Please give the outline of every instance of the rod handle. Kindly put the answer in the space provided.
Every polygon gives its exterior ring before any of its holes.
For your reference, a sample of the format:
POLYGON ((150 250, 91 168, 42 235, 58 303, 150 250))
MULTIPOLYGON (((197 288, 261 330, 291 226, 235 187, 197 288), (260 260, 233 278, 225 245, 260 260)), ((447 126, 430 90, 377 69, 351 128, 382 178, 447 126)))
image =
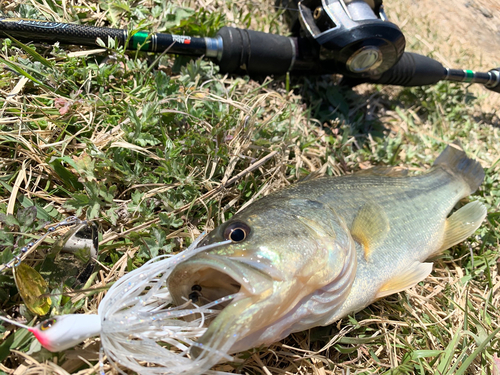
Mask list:
POLYGON ((297 46, 294 38, 250 30, 230 27, 222 27, 217 34, 222 40, 222 52, 217 59, 222 73, 244 73, 252 75, 259 75, 284 74, 292 69, 296 54, 297 46))
POLYGON ((405 86, 414 86, 433 85, 444 79, 446 74, 445 69, 441 63, 431 58, 418 54, 409 52, 405 52, 397 64, 387 71, 382 74, 379 78, 370 80, 370 82, 383 84, 405 86))

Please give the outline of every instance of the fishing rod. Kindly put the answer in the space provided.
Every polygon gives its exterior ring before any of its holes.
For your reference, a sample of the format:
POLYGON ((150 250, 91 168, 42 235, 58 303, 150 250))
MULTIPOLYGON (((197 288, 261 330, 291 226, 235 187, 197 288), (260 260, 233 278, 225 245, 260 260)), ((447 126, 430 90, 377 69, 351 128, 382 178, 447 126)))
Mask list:
POLYGON ((500 67, 486 72, 446 68, 438 61, 416 53, 404 52, 406 42, 401 30, 387 19, 381 0, 281 0, 281 4, 290 10, 288 19, 292 32, 291 37, 232 27, 222 27, 214 37, 196 37, 144 31, 132 32, 123 29, 89 26, 39 20, 0 17, 0 37, 11 37, 28 42, 44 42, 96 46, 100 38, 105 43, 111 38, 119 45, 131 50, 166 53, 209 58, 215 62, 223 73, 246 74, 254 76, 281 75, 287 73, 303 75, 342 74, 344 83, 352 86, 366 82, 390 85, 409 86, 432 85, 444 80, 458 82, 482 84, 491 91, 500 92, 500 67))

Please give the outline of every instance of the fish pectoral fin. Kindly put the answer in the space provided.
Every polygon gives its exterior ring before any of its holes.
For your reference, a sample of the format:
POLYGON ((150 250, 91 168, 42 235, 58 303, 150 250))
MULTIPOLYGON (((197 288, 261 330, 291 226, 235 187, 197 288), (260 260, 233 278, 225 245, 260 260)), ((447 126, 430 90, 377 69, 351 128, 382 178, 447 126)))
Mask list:
POLYGON ((400 292, 413 286, 427 277, 432 271, 433 263, 424 263, 416 262, 407 269, 405 269, 404 273, 397 275, 385 283, 379 290, 376 296, 376 299, 380 298, 396 293, 400 292))
POLYGON ((443 244, 440 248, 433 256, 463 241, 474 233, 484 220, 487 213, 486 207, 482 203, 475 201, 476 202, 471 202, 459 209, 448 218, 445 223, 445 231, 443 244))
POLYGON ((379 205, 375 203, 367 203, 362 206, 353 222, 351 230, 351 234, 354 240, 363 245, 363 247, 365 254, 365 259, 369 259, 370 253, 384 241, 390 229, 389 220, 383 208, 379 205))

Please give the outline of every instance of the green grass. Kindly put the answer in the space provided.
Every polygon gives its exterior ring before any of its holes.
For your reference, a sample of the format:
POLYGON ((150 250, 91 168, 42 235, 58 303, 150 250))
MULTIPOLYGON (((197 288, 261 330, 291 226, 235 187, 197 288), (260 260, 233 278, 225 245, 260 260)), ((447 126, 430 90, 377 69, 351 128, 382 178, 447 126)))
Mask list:
MULTIPOLYGON (((410 291, 390 296, 333 325, 295 334, 270 348, 242 354, 245 360, 240 366, 220 365, 220 369, 252 374, 266 373, 279 374, 491 374, 492 357, 499 351, 500 306, 498 265, 500 186, 500 146, 496 114, 478 111, 481 100, 461 85, 442 83, 432 87, 404 89, 370 86, 349 90, 339 89, 327 78, 291 78, 289 92, 284 78, 257 82, 245 77, 227 77, 219 74, 216 65, 206 61, 161 57, 112 48, 105 54, 73 56, 74 47, 26 45, 5 39, 0 52, 0 214, 0 250, 3 264, 17 254, 19 248, 45 232, 44 227, 73 214, 97 222, 101 233, 99 264, 88 285, 98 292, 62 293, 72 290, 70 285, 52 286, 52 314, 94 311, 104 293, 99 289, 158 254, 176 252, 188 246, 194 237, 230 218, 243 205, 316 171, 330 175, 341 175, 376 165, 402 166, 416 172, 426 170, 447 143, 459 138, 468 154, 480 160, 486 171, 486 181, 472 199, 484 202, 488 208, 487 221, 470 240, 440 255, 431 276, 410 291), (36 221, 30 214, 35 206, 36 221)), ((216 2, 204 7, 197 4, 119 0, 85 3, 50 0, 29 2, 20 0, 0 6, 5 15, 52 19, 133 29, 148 28, 169 32, 209 36, 225 24, 283 33, 287 30, 272 4, 216 2)), ((97 345, 67 353, 51 354, 40 347, 26 331, 5 326, 0 327, 0 373, 11 373, 21 365, 70 372, 93 373, 91 365, 74 359, 77 353, 95 365, 97 345)), ((35 318, 22 304, 11 271, 0 273, 0 308, 2 313, 29 323, 35 318)), ((52 236, 24 261, 37 268, 58 236, 52 236)))

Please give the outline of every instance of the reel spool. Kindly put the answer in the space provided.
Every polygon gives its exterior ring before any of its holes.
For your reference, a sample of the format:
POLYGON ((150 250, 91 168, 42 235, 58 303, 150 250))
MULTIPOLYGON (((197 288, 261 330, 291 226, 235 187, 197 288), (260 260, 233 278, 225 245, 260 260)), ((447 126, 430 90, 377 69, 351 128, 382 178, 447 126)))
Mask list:
POLYGON ((368 77, 381 74, 395 65, 399 60, 404 51, 405 45, 405 39, 400 29, 394 24, 388 21, 383 9, 381 0, 304 0, 296 2, 298 13, 298 20, 301 26, 301 34, 311 40, 315 41, 318 45, 321 64, 326 69, 331 71, 332 67, 342 74, 355 77, 368 77))

